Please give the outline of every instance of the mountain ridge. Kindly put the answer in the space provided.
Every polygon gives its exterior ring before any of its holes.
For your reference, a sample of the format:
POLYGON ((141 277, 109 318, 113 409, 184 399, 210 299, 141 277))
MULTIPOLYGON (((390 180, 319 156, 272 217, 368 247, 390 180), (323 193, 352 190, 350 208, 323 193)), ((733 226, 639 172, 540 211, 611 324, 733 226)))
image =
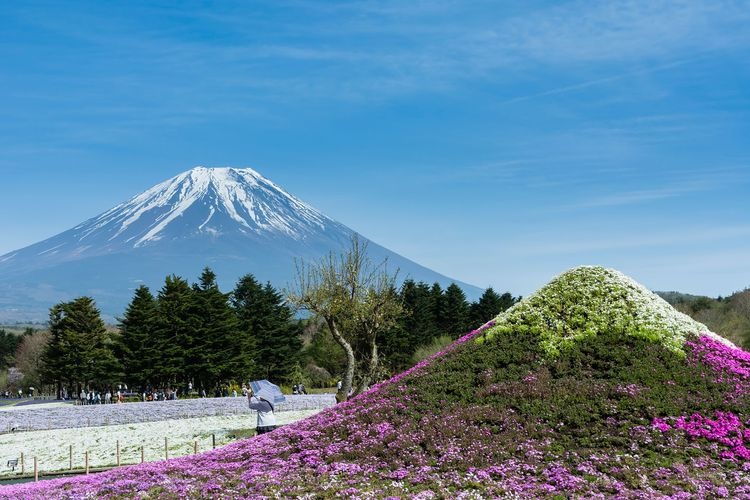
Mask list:
MULTIPOLYGON (((104 212, 52 237, 0 256, 0 320, 40 320, 55 302, 83 295, 92 295, 106 316, 112 317, 122 312, 133 289, 142 283, 157 289, 167 274, 177 274, 187 278, 197 275, 204 266, 213 267, 223 288, 231 287, 240 276, 249 273, 280 288, 292 281, 295 257, 313 261, 330 252, 342 252, 356 232, 322 213, 250 168, 212 168, 199 166, 159 183, 104 212)), ((471 298, 479 298, 479 289, 426 268, 362 236, 368 242, 371 259, 378 261, 388 258, 389 266, 401 269, 401 277, 447 285, 456 281, 471 298)))

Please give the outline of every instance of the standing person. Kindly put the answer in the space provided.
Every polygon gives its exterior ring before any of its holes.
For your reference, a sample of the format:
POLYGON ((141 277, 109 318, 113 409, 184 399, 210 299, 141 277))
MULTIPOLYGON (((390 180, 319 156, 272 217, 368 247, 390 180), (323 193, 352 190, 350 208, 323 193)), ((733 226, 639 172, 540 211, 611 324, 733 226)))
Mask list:
POLYGON ((257 411, 257 419, 256 428, 257 436, 272 431, 277 428, 273 405, 269 401, 254 396, 252 390, 248 390, 248 398, 249 408, 257 411))

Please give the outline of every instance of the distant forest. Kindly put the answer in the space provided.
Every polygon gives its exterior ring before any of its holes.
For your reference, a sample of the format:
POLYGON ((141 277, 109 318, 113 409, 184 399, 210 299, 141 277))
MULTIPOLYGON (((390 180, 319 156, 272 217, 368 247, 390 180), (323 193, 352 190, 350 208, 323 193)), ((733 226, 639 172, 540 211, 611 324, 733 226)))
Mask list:
MULTIPOLYGON (((331 387, 338 380, 347 363, 342 349, 332 338, 324 323, 310 318, 302 319, 286 304, 283 294, 269 283, 261 284, 250 274, 241 278, 230 293, 219 290, 214 272, 206 267, 197 283, 191 284, 179 276, 167 276, 161 289, 155 294, 145 286, 138 287, 117 325, 105 325, 93 299, 84 296, 51 307, 48 328, 37 330, 29 328, 20 334, 0 329, 0 393, 6 390, 28 394, 30 386, 48 393, 75 395, 83 389, 113 390, 126 384, 132 392, 157 389, 184 392, 189 387, 196 391, 204 390, 210 395, 238 388, 250 379, 266 378, 287 386, 302 383, 309 387, 331 387)), ((469 303, 461 288, 453 284, 444 289, 440 285, 406 280, 397 291, 404 309, 396 325, 378 338, 381 359, 380 380, 401 371, 442 348, 461 335, 479 326, 520 300, 507 292, 500 294, 488 287, 477 302, 469 303)))
POLYGON ((710 298, 710 297, 685 294, 677 292, 658 292, 659 295, 681 312, 706 325, 710 330, 719 334, 745 349, 750 349, 750 287, 726 297, 710 298))

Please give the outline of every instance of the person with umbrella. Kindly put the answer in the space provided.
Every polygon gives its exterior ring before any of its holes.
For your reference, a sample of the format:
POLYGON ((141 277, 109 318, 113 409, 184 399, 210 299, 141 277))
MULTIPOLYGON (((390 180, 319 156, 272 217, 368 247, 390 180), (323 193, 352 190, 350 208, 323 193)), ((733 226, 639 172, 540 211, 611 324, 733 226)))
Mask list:
POLYGON ((248 400, 249 408, 257 411, 257 418, 256 431, 258 435, 273 431, 277 427, 274 411, 274 406, 276 403, 286 401, 279 387, 265 380, 250 382, 250 388, 248 391, 248 400))

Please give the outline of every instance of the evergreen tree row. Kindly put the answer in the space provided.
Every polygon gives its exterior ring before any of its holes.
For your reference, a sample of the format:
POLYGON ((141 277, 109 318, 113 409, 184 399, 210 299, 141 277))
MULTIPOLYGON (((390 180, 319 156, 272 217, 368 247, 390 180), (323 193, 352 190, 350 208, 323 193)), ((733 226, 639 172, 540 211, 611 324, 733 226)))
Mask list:
MULTIPOLYGON (((190 383, 195 390, 205 389, 209 393, 221 385, 261 378, 292 383, 292 378, 310 375, 300 373, 303 322, 295 319, 294 312, 270 283, 261 284, 251 275, 242 276, 231 293, 223 293, 218 287, 215 273, 206 267, 197 283, 191 285, 180 276, 167 276, 163 286, 155 296, 145 285, 138 288, 120 320, 119 332, 105 327, 92 298, 82 297, 55 305, 50 312, 50 338, 43 355, 41 373, 44 381, 76 393, 86 387, 104 388, 126 383, 131 389, 160 388, 186 388, 190 383)), ((444 290, 440 285, 406 280, 396 293, 403 304, 403 313, 396 326, 380 335, 378 341, 384 372, 394 373, 412 365, 415 351, 445 337, 454 339, 481 325, 521 299, 508 293, 499 294, 489 287, 476 303, 469 303, 460 287, 453 283, 444 290)), ((315 335, 306 351, 308 360, 333 376, 341 372, 339 350, 326 335, 315 335)), ((4 345, 16 339, 6 335, 0 338, 4 345)))
POLYGON ((15 352, 22 340, 22 336, 8 332, 4 329, 0 329, 0 371, 11 366, 15 352))
POLYGON ((46 381, 56 383, 59 391, 62 386, 79 391, 84 387, 102 387, 125 383, 132 389, 159 388, 183 388, 191 384, 194 389, 209 392, 221 385, 261 378, 284 382, 298 364, 301 347, 301 322, 295 320, 293 311, 283 303, 283 297, 270 284, 262 285, 251 275, 242 276, 231 293, 220 292, 214 272, 206 267, 197 283, 191 285, 181 277, 170 275, 155 297, 146 285, 138 288, 120 321, 119 332, 108 332, 91 298, 83 297, 54 306, 50 313, 50 341, 45 352, 43 373, 46 381))

